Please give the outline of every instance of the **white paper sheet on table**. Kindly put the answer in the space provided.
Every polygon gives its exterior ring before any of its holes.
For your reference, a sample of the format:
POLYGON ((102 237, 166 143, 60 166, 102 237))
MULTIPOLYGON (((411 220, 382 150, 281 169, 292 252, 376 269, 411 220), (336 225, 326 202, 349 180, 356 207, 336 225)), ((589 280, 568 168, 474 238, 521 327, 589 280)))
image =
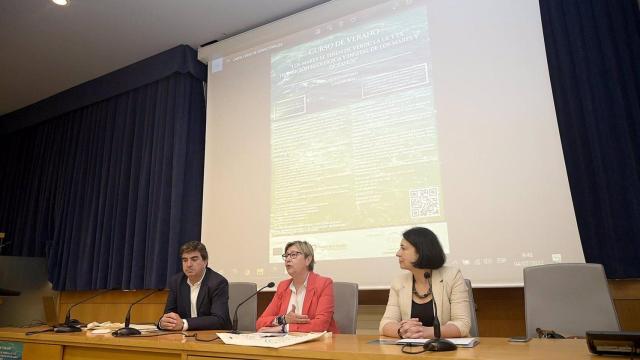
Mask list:
POLYGON ((326 331, 321 333, 311 333, 296 335, 288 334, 284 336, 274 337, 265 337, 260 333, 241 334, 221 333, 216 333, 225 344, 227 344, 246 346, 255 346, 260 347, 279 348, 289 346, 314 340, 323 336, 327 333, 326 331))

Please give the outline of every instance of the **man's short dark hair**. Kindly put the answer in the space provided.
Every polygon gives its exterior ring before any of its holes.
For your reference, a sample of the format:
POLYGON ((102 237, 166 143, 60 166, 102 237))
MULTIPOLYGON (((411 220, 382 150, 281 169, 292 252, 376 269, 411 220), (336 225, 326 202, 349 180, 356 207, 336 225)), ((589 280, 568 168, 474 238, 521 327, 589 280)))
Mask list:
POLYGON ((417 268, 422 269, 437 269, 443 266, 446 261, 446 256, 442 247, 436 235, 431 230, 421 227, 415 227, 408 230, 403 233, 403 238, 411 244, 416 250, 418 257, 416 261, 412 265, 417 268))
POLYGON ((189 252, 198 251, 200 254, 202 259, 204 260, 208 260, 208 254, 205 245, 198 241, 189 241, 181 246, 179 252, 180 258, 185 253, 189 252))

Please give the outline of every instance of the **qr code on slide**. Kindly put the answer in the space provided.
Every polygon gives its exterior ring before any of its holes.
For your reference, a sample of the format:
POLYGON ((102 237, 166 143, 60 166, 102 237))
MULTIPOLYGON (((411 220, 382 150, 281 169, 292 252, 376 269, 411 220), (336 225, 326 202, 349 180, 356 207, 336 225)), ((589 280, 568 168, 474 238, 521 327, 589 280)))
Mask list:
POLYGON ((439 187, 434 186, 421 189, 410 190, 410 209, 411 217, 414 218, 436 216, 440 216, 439 187))

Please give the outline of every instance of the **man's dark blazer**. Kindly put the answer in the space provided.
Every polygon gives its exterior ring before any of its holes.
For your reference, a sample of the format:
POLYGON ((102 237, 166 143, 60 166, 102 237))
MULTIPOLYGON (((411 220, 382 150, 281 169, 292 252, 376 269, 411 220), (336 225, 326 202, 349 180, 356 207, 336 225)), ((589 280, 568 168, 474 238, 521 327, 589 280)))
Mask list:
POLYGON ((180 315, 180 317, 187 320, 188 326, 188 330, 218 330, 231 329, 231 323, 229 315, 228 302, 228 281, 223 276, 207 267, 197 297, 197 308, 198 316, 191 319, 190 306, 190 288, 187 282, 187 276, 183 273, 179 273, 173 276, 169 281, 169 293, 165 309, 165 313, 174 312, 180 315))

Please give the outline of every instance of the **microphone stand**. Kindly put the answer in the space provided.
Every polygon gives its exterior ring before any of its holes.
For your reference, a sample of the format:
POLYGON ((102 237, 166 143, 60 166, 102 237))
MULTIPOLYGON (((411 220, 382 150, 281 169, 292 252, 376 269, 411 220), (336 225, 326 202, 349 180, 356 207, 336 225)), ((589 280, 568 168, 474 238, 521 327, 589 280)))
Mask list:
POLYGON ((162 290, 163 289, 155 289, 133 303, 132 303, 129 308, 125 318, 124 327, 119 329, 112 332, 112 336, 118 337, 119 336, 124 336, 141 335, 140 330, 130 327, 130 320, 132 307, 136 304, 140 302, 153 294, 162 290))
POLYGON ((426 351, 442 352, 443 351, 452 351, 457 349, 457 347, 454 343, 449 340, 441 338, 441 328, 440 323, 438 317, 436 301, 435 296, 432 285, 431 276, 431 272, 425 272, 424 276, 427 280, 432 293, 433 294, 434 318, 433 326, 434 330, 434 338, 427 341, 423 346, 426 351))
POLYGON ((240 303, 237 306, 234 312, 234 314, 232 322, 232 329, 231 333, 235 334, 239 334, 238 327, 238 311, 239 307, 255 296, 264 289, 267 288, 271 288, 275 286, 275 282, 269 282, 268 284, 264 286, 248 297, 240 303))
POLYGON ((93 295, 69 307, 68 311, 67 311, 64 323, 53 327, 53 331, 57 333, 61 333, 80 332, 81 330, 74 321, 71 320, 70 313, 71 309, 76 306, 94 298, 103 294, 107 292, 111 291, 111 289, 104 289, 93 295))

